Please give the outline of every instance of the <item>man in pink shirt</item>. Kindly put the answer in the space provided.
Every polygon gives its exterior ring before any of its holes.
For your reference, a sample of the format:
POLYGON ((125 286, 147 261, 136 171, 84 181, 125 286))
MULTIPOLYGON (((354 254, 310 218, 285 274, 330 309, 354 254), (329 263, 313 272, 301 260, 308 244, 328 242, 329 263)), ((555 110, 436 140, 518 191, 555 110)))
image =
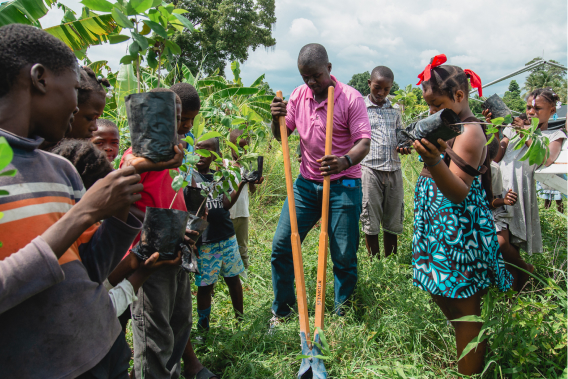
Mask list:
MULTIPOLYGON (((300 174, 294 184, 294 192, 299 233, 302 240, 321 217, 323 178, 329 175, 331 180, 329 233, 330 243, 330 253, 334 266, 335 307, 338 314, 343 315, 341 308, 353 292, 357 281, 357 252, 359 244, 359 219, 362 204, 361 169, 359 164, 368 153, 370 148, 371 129, 363 97, 357 90, 340 82, 330 74, 332 66, 324 46, 317 44, 308 44, 301 49, 298 59, 298 68, 305 84, 295 89, 287 102, 276 96, 271 105, 273 134, 280 141, 279 116, 285 116, 289 135, 296 129, 300 135, 301 159, 300 174), (326 116, 328 103, 327 96, 329 86, 335 86, 334 125, 332 155, 325 155, 326 116)), ((287 199, 283 206, 272 247, 272 279, 275 297, 272 308, 274 316, 272 324, 276 324, 278 319, 288 316, 295 303, 294 277, 288 204, 287 199)))

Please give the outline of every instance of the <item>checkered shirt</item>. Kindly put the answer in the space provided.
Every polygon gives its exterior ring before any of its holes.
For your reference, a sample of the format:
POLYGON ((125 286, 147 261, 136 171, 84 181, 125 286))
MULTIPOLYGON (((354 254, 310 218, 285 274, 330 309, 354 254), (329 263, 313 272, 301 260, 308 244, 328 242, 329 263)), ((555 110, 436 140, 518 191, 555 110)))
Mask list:
POLYGON ((360 164, 375 170, 391 172, 401 169, 401 162, 398 153, 396 152, 397 138, 396 134, 398 130, 403 128, 402 117, 399 109, 394 108, 388 98, 382 106, 372 103, 368 96, 364 99, 366 106, 369 119, 371 126, 371 145, 370 152, 360 164))

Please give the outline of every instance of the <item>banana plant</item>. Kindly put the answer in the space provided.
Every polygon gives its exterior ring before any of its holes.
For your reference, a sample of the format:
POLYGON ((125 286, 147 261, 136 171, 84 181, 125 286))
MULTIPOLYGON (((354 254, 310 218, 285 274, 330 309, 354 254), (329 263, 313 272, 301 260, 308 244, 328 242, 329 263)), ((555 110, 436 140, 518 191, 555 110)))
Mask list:
POLYGON ((41 28, 41 24, 39 23, 39 19, 46 15, 50 8, 57 3, 57 0, 13 0, 15 1, 10 1, 0 4, 0 27, 6 25, 16 23, 31 25, 41 28))

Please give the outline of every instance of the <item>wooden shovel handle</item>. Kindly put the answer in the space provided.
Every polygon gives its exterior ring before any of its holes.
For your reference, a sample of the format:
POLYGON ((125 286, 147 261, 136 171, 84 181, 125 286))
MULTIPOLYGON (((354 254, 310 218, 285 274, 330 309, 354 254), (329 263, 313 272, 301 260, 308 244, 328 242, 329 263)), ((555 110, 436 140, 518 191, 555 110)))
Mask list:
MULTIPOLYGON (((330 192, 330 176, 325 176, 323 183, 323 191, 322 212, 321 229, 319 241, 318 262, 316 298, 315 321, 315 327, 323 330, 324 322, 325 299, 326 285, 326 278, 328 243, 329 204, 330 192)), ((334 106, 334 87, 330 86, 328 89, 327 120, 326 129, 325 155, 332 155, 333 120, 334 106)))
MULTIPOLYGON (((284 167, 291 228, 291 241, 295 279, 296 283, 297 298, 300 328, 300 331, 305 333, 310 349, 311 343, 307 302, 306 289, 304 276, 303 263, 301 248, 301 242, 298 230, 293 185, 293 180, 292 176, 288 140, 288 130, 286 126, 285 117, 281 116, 279 121, 284 161, 284 167)), ((282 98, 282 92, 278 91, 276 96, 282 98)))

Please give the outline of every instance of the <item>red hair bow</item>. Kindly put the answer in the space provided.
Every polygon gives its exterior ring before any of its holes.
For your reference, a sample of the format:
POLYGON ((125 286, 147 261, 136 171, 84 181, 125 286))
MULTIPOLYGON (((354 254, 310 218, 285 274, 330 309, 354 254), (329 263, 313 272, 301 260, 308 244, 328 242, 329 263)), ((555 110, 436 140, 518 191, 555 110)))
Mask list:
POLYGON ((447 61, 447 58, 445 54, 439 54, 431 59, 430 64, 427 65, 423 71, 423 72, 418 75, 419 81, 417 84, 418 85, 425 81, 429 81, 431 77, 431 69, 433 68, 441 65, 447 61))
POLYGON ((480 78, 476 73, 469 69, 465 69, 464 71, 466 74, 470 79, 470 83, 472 87, 472 88, 476 88, 478 89, 478 93, 481 98, 482 94, 482 83, 480 78))

